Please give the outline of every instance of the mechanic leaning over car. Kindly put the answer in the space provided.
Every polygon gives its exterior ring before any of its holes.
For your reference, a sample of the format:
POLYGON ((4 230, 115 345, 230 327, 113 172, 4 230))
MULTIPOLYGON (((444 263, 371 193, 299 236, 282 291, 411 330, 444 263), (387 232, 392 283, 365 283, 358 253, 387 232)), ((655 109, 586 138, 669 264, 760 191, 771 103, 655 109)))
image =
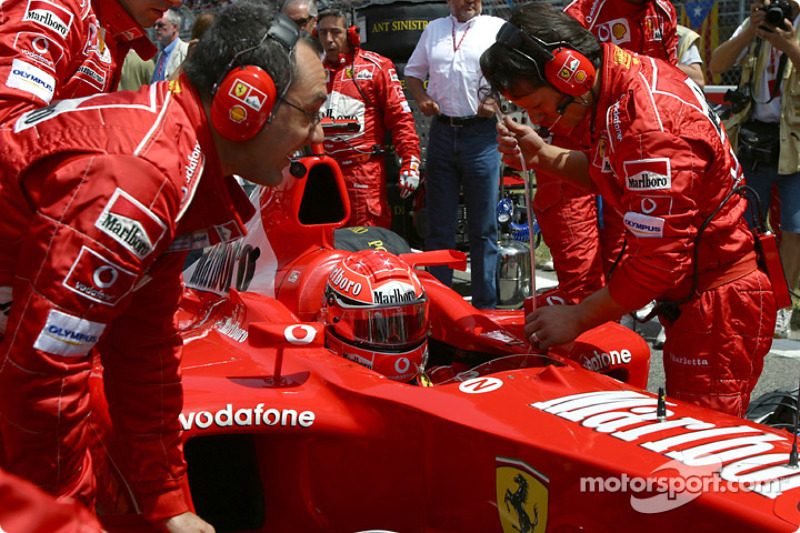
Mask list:
POLYGON ((144 59, 150 59, 158 51, 142 28, 152 26, 171 5, 180 6, 180 0, 103 0, 92 2, 81 0, 56 0, 52 2, 37 2, 22 0, 4 1, 0 19, 0 96, 0 125, 24 111, 45 106, 56 100, 86 96, 115 90, 119 82, 121 68, 128 50, 132 49, 144 59))
POLYGON ((319 110, 327 95, 318 44, 270 4, 243 0, 226 8, 197 45, 178 80, 156 83, 150 91, 117 93, 65 101, 23 114, 12 123, 13 129, 0 131, 0 234, 6 244, 0 254, 0 288, 13 296, 3 334, 0 370, 0 424, 8 469, 63 499, 72 497, 93 508, 92 464, 88 448, 89 378, 95 352, 100 356, 111 418, 129 462, 121 466, 147 519, 165 531, 214 531, 188 508, 179 414, 183 403, 179 365, 183 345, 173 320, 182 289, 181 272, 188 249, 239 237, 254 211, 232 174, 268 187, 280 184, 289 156, 307 143, 323 141, 319 110))
POLYGON ((664 354, 667 392, 670 397, 743 416, 771 343, 777 308, 770 280, 758 267, 753 236, 743 216, 748 201, 731 190, 745 181, 717 115, 709 111, 703 92, 679 70, 660 60, 632 53, 599 40, 569 16, 542 2, 516 7, 494 43, 481 57, 481 67, 493 90, 526 110, 532 121, 579 140, 585 150, 568 150, 548 145, 532 129, 507 118, 498 127, 499 148, 506 164, 519 168, 522 156, 527 166, 542 169, 585 187, 595 187, 622 215, 627 231, 628 249, 606 286, 575 305, 540 307, 526 317, 525 331, 532 343, 543 349, 574 340, 580 333, 657 300, 666 335, 664 354))
MULTIPOLYGON (((603 286, 623 250, 625 228, 620 214, 594 194, 540 170, 536 174, 537 188, 532 207, 545 242, 548 246, 558 278, 558 294, 566 303, 577 303, 603 286)), ((663 0, 609 0, 599 3, 593 0, 573 0, 564 7, 563 11, 575 19, 602 42, 609 41, 631 51, 663 59, 676 65, 677 17, 675 9, 670 2, 663 0)), ((544 131, 542 136, 549 139, 549 143, 567 149, 579 149, 580 145, 571 138, 544 131)), ((546 304, 554 300, 539 298, 540 303, 546 304)))
POLYGON ((403 92, 395 66, 391 60, 373 52, 361 49, 358 29, 353 24, 350 12, 333 3, 319 14, 317 33, 325 53, 324 65, 327 72, 328 99, 323 107, 325 115, 333 119, 356 119, 359 126, 359 131, 325 138, 324 151, 339 163, 346 183, 351 211, 347 226, 379 226, 389 229, 391 225, 391 210, 387 198, 385 151, 383 144, 386 130, 390 130, 400 161, 399 183, 401 198, 406 198, 418 188, 420 176, 420 144, 411 110, 403 92))

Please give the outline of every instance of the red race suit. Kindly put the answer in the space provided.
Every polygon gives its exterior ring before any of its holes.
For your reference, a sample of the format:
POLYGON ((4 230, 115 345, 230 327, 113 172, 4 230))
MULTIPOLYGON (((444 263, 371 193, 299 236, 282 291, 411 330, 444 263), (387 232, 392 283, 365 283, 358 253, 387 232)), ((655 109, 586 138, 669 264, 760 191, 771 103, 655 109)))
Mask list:
POLYGON ((602 42, 607 42, 635 52, 664 60, 677 65, 677 46, 678 42, 677 27, 677 15, 674 6, 667 0, 646 0, 642 5, 623 0, 574 0, 565 7, 563 11, 575 19, 598 38, 602 42))
POLYGON ((0 15, 0 124, 22 111, 45 106, 56 100, 86 96, 115 90, 118 84, 122 60, 132 46, 142 58, 148 59, 155 54, 156 48, 148 39, 146 33, 123 8, 117 0, 10 0, 3 3, 0 15))
POLYGON ((339 163, 347 186, 351 212, 347 226, 380 226, 388 229, 391 225, 391 213, 387 197, 385 156, 383 149, 386 131, 390 131, 397 153, 404 163, 412 157, 420 158, 420 144, 411 110, 405 97, 394 63, 383 56, 359 48, 353 53, 342 55, 339 64, 325 63, 328 97, 322 110, 329 118, 357 120, 360 127, 358 132, 327 137, 324 142, 325 152, 339 163))
MULTIPOLYGON (((620 214, 593 194, 543 172, 536 172, 537 190, 533 206, 544 239, 550 250, 559 282, 559 293, 566 303, 577 303, 602 286, 622 251, 624 229, 620 214)), ((564 12, 576 19, 603 42, 609 41, 623 48, 677 63, 677 20, 675 8, 667 1, 649 0, 640 6, 623 0, 576 0, 564 7, 564 12)), ((551 144, 569 149, 583 148, 564 136, 554 136, 551 144)))
POLYGON ((60 497, 74 497, 92 509, 92 461, 88 449, 89 377, 94 355, 99 353, 110 416, 130 464, 121 466, 132 484, 146 519, 159 520, 188 511, 179 419, 182 397, 179 363, 183 344, 173 319, 182 290, 181 274, 187 250, 244 235, 244 221, 254 214, 248 198, 232 177, 223 178, 199 95, 183 79, 144 87, 138 92, 122 92, 64 101, 22 114, 0 133, 0 233, 5 243, 0 253, 0 300, 8 314, 0 350, 0 427, 9 470, 60 497))
POLYGON ((742 171, 716 114, 711 111, 701 90, 680 71, 659 60, 633 54, 611 44, 604 44, 596 118, 590 112, 576 128, 592 148, 589 154, 589 173, 606 201, 622 213, 627 233, 627 250, 608 283, 611 298, 630 309, 637 309, 654 299, 663 302, 682 302, 679 316, 673 321, 661 315, 666 332, 664 351, 667 392, 671 397, 743 416, 772 340, 777 309, 769 278, 757 265, 753 236, 743 216, 748 201, 737 193, 724 201, 733 187, 745 184, 742 171), (698 230, 709 219, 709 223, 698 239, 698 230), (695 270, 697 274, 697 291, 692 293, 695 270))
POLYGON ((56 502, 53 497, 45 493, 29 482, 0 470, 0 531, 11 533, 19 532, 34 533, 101 533, 104 529, 93 515, 76 501, 56 502))

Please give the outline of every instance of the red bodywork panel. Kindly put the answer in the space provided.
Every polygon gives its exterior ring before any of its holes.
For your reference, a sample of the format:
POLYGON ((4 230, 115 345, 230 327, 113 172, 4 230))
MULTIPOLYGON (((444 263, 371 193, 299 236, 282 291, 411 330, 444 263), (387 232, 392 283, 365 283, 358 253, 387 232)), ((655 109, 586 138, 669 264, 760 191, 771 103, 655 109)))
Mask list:
MULTIPOLYGON (((185 341, 183 362, 184 406, 181 416, 192 498, 197 512, 221 530, 299 532, 384 530, 401 532, 500 531, 614 532, 623 531, 796 531, 800 522, 800 470, 786 467, 792 443, 787 433, 668 399, 665 417, 659 421, 656 396, 644 391, 649 369, 649 347, 639 335, 615 323, 606 324, 547 354, 537 353, 523 339, 523 311, 479 311, 423 270, 419 275, 431 302, 430 359, 443 369, 433 387, 397 383, 325 349, 322 293, 331 267, 348 252, 333 249, 333 230, 349 217, 341 175, 336 164, 322 155, 305 161, 309 172, 304 180, 287 177, 283 185, 255 197, 262 213, 243 242, 212 249, 184 273, 188 287, 178 319, 185 341), (622 490, 617 481, 631 487, 672 478, 708 480, 723 489, 671 494, 622 490), (784 479, 784 484, 744 491, 744 481, 784 479)), ((104 413, 99 368, 92 380, 97 411, 99 491, 104 523, 112 531, 145 531, 114 464, 114 433, 104 413)), ((420 261, 460 261, 464 258, 446 252, 420 261)))

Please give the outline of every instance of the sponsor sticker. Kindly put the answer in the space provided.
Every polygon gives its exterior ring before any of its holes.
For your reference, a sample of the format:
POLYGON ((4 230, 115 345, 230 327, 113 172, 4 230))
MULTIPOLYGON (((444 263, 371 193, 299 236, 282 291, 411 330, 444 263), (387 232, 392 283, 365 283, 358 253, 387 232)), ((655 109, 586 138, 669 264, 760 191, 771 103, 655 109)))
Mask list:
POLYGON ((267 99, 267 95, 246 82, 237 78, 234 82, 229 93, 231 96, 245 105, 256 111, 260 111, 267 99))
POLYGON ((154 214, 142 204, 118 187, 94 225, 97 228, 118 242, 140 260, 146 257, 152 252, 167 230, 167 226, 154 214))
POLYGON ((620 48, 616 48, 613 52, 612 59, 614 63, 622 65, 629 69, 631 65, 633 57, 630 53, 620 48))
POLYGON ((667 158, 656 158, 654 159, 648 159, 624 162, 623 166, 625 177, 626 189, 633 191, 656 190, 667 190, 671 188, 671 181, 670 160, 667 158))
POLYGON ((663 237, 664 218, 650 216, 635 212, 626 212, 623 219, 624 225, 634 236, 641 238, 658 238, 663 237))
POLYGON ((631 41, 631 33, 627 19, 621 18, 606 22, 597 26, 597 38, 603 42, 610 42, 618 46, 631 41))
POLYGON ((74 76, 101 91, 105 90, 107 80, 106 69, 99 65, 93 61, 87 61, 79 66, 74 76))
POLYGON ((478 377, 462 382, 459 386, 460 391, 467 394, 480 394, 494 391, 500 388, 503 384, 502 380, 492 377, 478 377))
POLYGON ((132 291, 136 281, 136 275, 87 247, 83 246, 62 284, 65 287, 92 301, 113 307, 123 298, 132 291))
MULTIPOLYGON (((673 461, 695 468, 700 467, 703 475, 714 477, 718 481, 712 485, 719 488, 721 480, 741 485, 739 487, 772 499, 787 491, 800 487, 800 471, 786 466, 789 461, 790 433, 785 436, 765 432, 756 425, 736 424, 734 419, 713 423, 697 418, 680 415, 680 405, 668 402, 665 417, 658 416, 657 398, 636 391, 598 391, 571 395, 529 404, 533 408, 553 415, 592 431, 661 455, 668 461, 652 471, 676 470, 673 461)), ((649 513, 666 511, 678 506, 670 506, 663 493, 643 499, 634 493, 630 505, 639 512, 649 513)), ((596 487, 602 478, 588 478, 596 487)), ((581 482, 581 492, 597 492, 585 489, 583 478, 581 482)))
POLYGON ((32 21, 50 30, 55 32, 64 38, 68 35, 74 16, 70 11, 61 6, 46 0, 29 0, 25 13, 23 17, 23 21, 32 21))
POLYGON ((195 427, 199 429, 208 429, 212 424, 218 427, 250 427, 254 426, 279 427, 299 427, 307 428, 314 424, 316 414, 312 411, 306 411, 298 412, 292 409, 265 408, 265 404, 259 403, 254 408, 248 407, 234 409, 233 405, 229 403, 225 407, 214 412, 206 411, 180 413, 179 417, 183 430, 188 431, 195 427))
POLYGON ((391 304, 412 302, 417 299, 414 287, 411 285, 397 281, 392 281, 373 290, 373 302, 381 305, 391 304))
POLYGON ((56 67, 62 59, 64 55, 64 51, 61 46, 51 39, 39 33, 31 32, 20 32, 16 34, 13 47, 22 55, 46 68, 47 70, 54 71, 56 67))
POLYGON ((113 306, 130 293, 136 283, 136 274, 127 270, 93 250, 83 246, 62 284, 66 288, 79 294, 85 298, 105 305, 113 306))
POLYGON ((54 95, 56 81, 53 76, 36 66, 18 59, 14 59, 12 63, 12 67, 6 82, 6 86, 24 91, 34 95, 47 103, 51 101, 54 95))
POLYGON ((34 344, 35 349, 51 354, 67 356, 85 356, 98 340, 107 325, 87 320, 55 310, 51 310, 44 327, 40 332, 34 344))

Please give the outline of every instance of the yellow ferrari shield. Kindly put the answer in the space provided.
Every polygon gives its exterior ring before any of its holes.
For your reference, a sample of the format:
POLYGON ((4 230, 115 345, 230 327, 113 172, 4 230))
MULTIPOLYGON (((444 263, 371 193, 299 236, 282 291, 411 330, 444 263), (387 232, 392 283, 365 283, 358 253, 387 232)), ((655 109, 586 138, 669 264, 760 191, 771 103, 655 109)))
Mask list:
POLYGON ((546 531, 548 516, 548 478, 520 460, 497 457, 496 478, 497 501, 500 520, 504 533, 530 533, 546 531))

